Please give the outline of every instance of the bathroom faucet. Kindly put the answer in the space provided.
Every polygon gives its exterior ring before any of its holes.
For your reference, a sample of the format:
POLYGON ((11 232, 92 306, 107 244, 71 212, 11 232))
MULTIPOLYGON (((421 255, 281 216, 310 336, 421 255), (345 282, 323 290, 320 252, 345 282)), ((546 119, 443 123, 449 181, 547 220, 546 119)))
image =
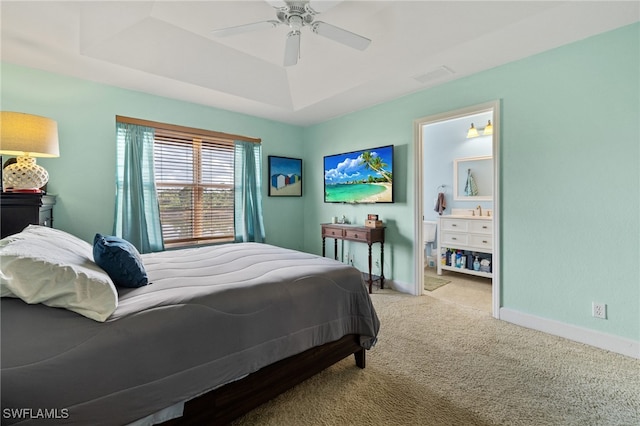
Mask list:
POLYGON ((475 208, 478 209, 479 213, 479 216, 482 216, 482 209, 480 205, 479 205, 475 208))

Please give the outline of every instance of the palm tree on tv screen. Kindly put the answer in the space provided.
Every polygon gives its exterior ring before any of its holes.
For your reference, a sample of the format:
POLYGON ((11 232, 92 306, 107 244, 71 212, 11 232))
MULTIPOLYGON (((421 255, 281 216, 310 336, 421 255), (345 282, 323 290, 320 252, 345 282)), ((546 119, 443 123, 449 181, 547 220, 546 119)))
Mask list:
POLYGON ((374 171, 382 176, 387 182, 392 183, 392 175, 388 172, 383 169, 389 165, 384 163, 380 157, 376 155, 372 155, 371 151, 363 151, 360 161, 360 165, 364 165, 365 169, 374 171))

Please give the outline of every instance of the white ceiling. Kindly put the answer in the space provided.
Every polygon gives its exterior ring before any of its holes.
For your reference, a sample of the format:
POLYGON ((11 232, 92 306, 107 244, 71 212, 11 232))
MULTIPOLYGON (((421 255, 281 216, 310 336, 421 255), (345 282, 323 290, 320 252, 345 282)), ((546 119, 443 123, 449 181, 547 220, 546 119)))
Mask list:
POLYGON ((222 38, 213 37, 213 29, 275 19, 275 9, 267 1, 48 1, 38 2, 1 0, 1 56, 4 61, 126 88, 299 125, 313 124, 569 43, 640 20, 640 2, 634 1, 334 1, 311 0, 311 5, 322 14, 315 18, 372 39, 370 46, 364 51, 355 50, 314 33, 308 27, 302 28, 301 57, 296 66, 282 66, 287 27, 283 26, 222 38))

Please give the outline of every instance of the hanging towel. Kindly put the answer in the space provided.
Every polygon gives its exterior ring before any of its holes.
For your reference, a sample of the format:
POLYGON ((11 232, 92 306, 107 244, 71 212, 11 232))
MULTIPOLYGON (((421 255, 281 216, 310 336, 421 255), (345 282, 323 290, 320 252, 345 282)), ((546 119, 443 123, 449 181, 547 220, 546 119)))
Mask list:
POLYGON ((442 214, 446 207, 446 202, 445 197, 443 192, 439 192, 437 197, 435 206, 434 211, 438 212, 440 216, 442 214))
POLYGON ((475 196, 478 194, 478 190, 477 185, 473 176, 471 173, 470 169, 468 169, 468 174, 466 183, 464 191, 465 191, 465 195, 470 196, 475 196))

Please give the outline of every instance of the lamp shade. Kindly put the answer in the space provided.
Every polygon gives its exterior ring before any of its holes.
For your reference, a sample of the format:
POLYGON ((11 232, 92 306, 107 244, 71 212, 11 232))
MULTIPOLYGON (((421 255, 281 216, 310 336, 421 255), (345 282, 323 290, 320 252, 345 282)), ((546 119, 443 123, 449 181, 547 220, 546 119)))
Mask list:
POLYGON ((59 157, 59 146, 57 124, 54 120, 44 117, 17 112, 2 111, 0 118, 0 153, 9 155, 39 157, 59 157))
POLYGON ((483 135, 492 135, 493 133, 493 127, 491 123, 491 120, 488 120, 488 123, 486 127, 484 128, 483 135))
POLYGON ((473 123, 472 123, 469 129, 467 134, 467 138, 471 138, 478 137, 479 135, 479 134, 473 123))
POLYGON ((14 191, 41 192, 41 188, 48 182, 49 176, 47 171, 36 163, 35 157, 59 157, 59 148, 57 124, 54 120, 39 116, 16 112, 2 111, 0 117, 0 154, 17 155, 17 162, 9 165, 3 169, 2 178, 3 191, 14 191))

